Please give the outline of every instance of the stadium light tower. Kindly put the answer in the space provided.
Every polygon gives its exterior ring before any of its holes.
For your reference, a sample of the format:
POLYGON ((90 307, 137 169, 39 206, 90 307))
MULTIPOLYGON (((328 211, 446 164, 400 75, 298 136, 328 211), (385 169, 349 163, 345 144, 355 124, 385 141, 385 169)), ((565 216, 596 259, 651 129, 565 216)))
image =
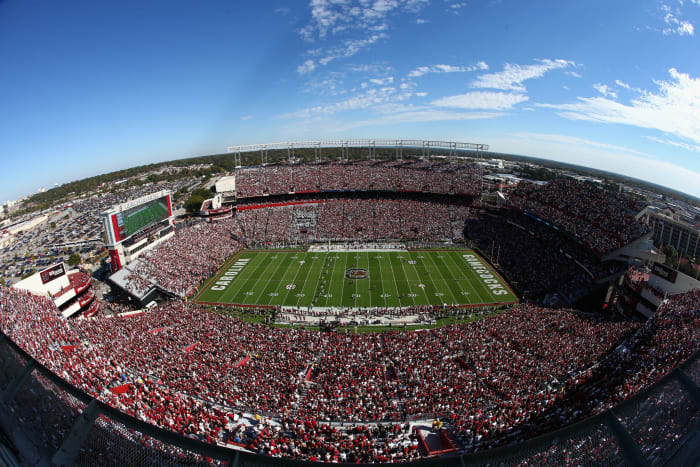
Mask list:
POLYGON ((396 157, 400 162, 402 159, 402 151, 403 147, 402 144, 402 140, 396 140, 395 144, 396 152, 396 157))
POLYGON ((322 158, 322 149, 321 142, 317 142, 314 146, 314 155, 316 163, 320 162, 322 158))

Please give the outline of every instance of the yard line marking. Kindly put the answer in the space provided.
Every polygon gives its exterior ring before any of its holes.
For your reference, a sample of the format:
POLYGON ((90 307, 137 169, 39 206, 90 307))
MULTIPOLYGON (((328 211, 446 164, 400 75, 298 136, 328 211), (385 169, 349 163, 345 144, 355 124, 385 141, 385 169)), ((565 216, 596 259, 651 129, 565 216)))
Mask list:
MULTIPOLYGON (((283 264, 284 260, 282 260, 277 263, 277 267, 273 273, 269 277, 269 278, 262 289, 259 296, 256 299, 254 304, 262 304, 261 301, 260 301, 272 279, 272 278, 278 271, 282 264, 283 264)), ((267 304, 269 304, 269 300, 268 298, 267 304)), ((267 267, 266 269, 263 272, 267 271, 267 267)))
POLYGON ((371 309, 372 307, 372 290, 371 285, 372 275, 370 271, 369 252, 365 252, 365 254, 367 258, 367 265, 366 269, 368 274, 368 281, 369 293, 368 291, 369 299, 369 305, 371 309))
MULTIPOLYGON (((296 285, 296 281, 299 274, 299 273, 303 267, 306 262, 306 257, 307 257, 309 253, 308 252, 304 254, 304 259, 300 261, 299 262, 299 266, 291 283, 296 285)), ((288 306, 290 305, 287 305, 287 300, 289 296, 289 294, 295 289, 288 289, 287 293, 284 299, 281 304, 281 305, 286 306, 284 305, 288 306)), ((307 274, 308 276, 308 271, 307 274)), ((297 302, 298 304, 298 299, 297 302)))
POLYGON ((341 307, 343 302, 344 296, 344 292, 346 279, 345 276, 345 272, 347 269, 347 261, 350 254, 346 252, 344 256, 345 256, 345 260, 344 267, 341 273, 342 275, 342 286, 341 291, 340 298, 341 300, 340 305, 341 307))
MULTIPOLYGON (((377 265, 378 263, 377 269, 379 276, 379 283, 382 289, 382 298, 384 302, 384 306, 386 309, 387 305, 387 301, 385 296, 384 298, 385 293, 384 286, 384 281, 383 276, 381 272, 382 271, 381 262, 381 256, 376 256, 375 258, 377 261, 377 265)), ((369 258, 369 251, 368 253, 367 252, 369 258)))
MULTIPOLYGON (((428 296, 426 290, 425 292, 425 287, 420 287, 426 299, 426 305, 429 305, 431 301, 428 296)), ((406 277, 410 288, 410 282, 406 273, 406 269, 402 260, 401 264, 404 274, 406 277)), ((418 272, 414 264, 414 269, 418 278, 421 282, 421 284, 424 280, 418 272)), ((411 255, 410 257, 411 252, 407 252, 410 259, 411 255)), ((437 290, 434 283, 433 282, 433 287, 437 290)), ((414 306, 415 304, 415 297, 414 300, 414 306)), ((431 281, 432 283, 432 279, 431 277, 431 281)))
MULTIPOLYGON (((481 303, 490 303, 494 301, 487 297, 486 299, 481 295, 474 284, 474 283, 478 281, 476 274, 473 270, 469 269, 471 277, 467 281, 470 287, 476 294, 478 296, 481 303)), ((454 255, 449 255, 452 261, 460 272, 467 269, 462 269, 467 266, 466 262, 460 266, 455 259, 454 255)), ((464 272, 465 278, 470 277, 464 272)), ((476 254, 473 250, 471 253, 476 254)), ((460 255, 457 252, 456 255, 460 255)), ((467 249, 463 251, 468 251, 467 249)), ((482 259, 479 257, 480 261, 482 259)))
MULTIPOLYGON (((458 300, 455 298, 454 294, 448 284, 447 280, 442 272, 442 268, 439 267, 436 262, 433 256, 434 255, 429 255, 430 259, 433 263, 443 279, 445 283, 446 287, 453 299, 453 304, 457 304, 458 300)), ((454 276, 452 276, 453 278, 454 280, 454 276)))
POLYGON ((328 307, 328 302, 329 296, 333 283, 333 278, 335 275, 336 265, 337 261, 333 258, 336 256, 336 252, 328 252, 327 255, 328 262, 332 265, 330 275, 331 276, 328 282, 328 287, 325 292, 326 297, 323 297, 326 299, 325 306, 328 307))
MULTIPOLYGON (((314 268, 317 259, 320 259, 320 257, 317 253, 311 258, 312 260, 303 283, 298 293, 296 294, 297 298, 296 308, 300 308, 299 304, 302 298, 305 298, 305 294, 304 290, 305 290, 309 281, 309 276, 311 272, 314 268)), ((314 293, 316 289, 316 285, 314 291, 314 293)))
MULTIPOLYGON (((401 263, 404 274, 406 278, 407 285, 409 288, 409 298, 413 301, 413 305, 416 306, 416 303, 415 298, 410 296, 410 292, 412 292, 412 290, 410 290, 410 283, 403 267, 403 263, 401 263)), ((396 280, 396 276, 394 272, 394 268, 390 261, 390 265, 395 284, 397 284, 396 280)), ((397 285, 397 295, 400 295, 400 293, 397 285)), ((401 303, 399 298, 399 306, 401 306, 401 303)), ((398 260, 398 255, 397 258, 398 260)))

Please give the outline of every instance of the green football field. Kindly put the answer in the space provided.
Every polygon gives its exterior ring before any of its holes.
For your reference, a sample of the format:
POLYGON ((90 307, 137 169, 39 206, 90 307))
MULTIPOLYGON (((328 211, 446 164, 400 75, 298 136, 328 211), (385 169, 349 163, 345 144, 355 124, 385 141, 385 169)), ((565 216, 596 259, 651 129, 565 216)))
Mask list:
POLYGON ((319 252, 279 250, 252 250, 241 252, 228 261, 197 297, 197 303, 244 305, 280 305, 294 307, 391 307, 434 304, 471 305, 516 302, 517 298, 505 282, 473 250, 442 250, 319 252))
POLYGON ((150 224, 166 217, 167 217, 168 211, 167 206, 160 202, 154 202, 154 203, 138 211, 131 214, 123 220, 126 230, 126 237, 136 232, 142 228, 150 224))

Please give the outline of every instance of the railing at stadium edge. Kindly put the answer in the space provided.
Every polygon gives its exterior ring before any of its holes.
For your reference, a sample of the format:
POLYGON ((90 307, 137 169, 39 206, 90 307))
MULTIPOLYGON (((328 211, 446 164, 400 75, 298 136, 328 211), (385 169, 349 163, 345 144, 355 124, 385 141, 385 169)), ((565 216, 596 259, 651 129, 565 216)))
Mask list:
MULTIPOLYGON (((95 463, 116 465, 177 464, 248 466, 319 465, 311 462, 262 456, 206 443, 155 426, 120 412, 61 379, 22 350, 4 334, 0 332, 0 425, 23 463, 38 465, 91 465, 95 463), (42 441, 44 445, 36 445, 33 441, 42 441)), ((559 465, 570 463, 586 463, 644 465, 670 464, 697 465, 700 456, 700 350, 658 381, 612 409, 561 429, 526 441, 470 454, 424 459, 414 462, 419 466, 462 467, 469 465, 520 465, 549 462, 559 465), (646 435, 654 433, 659 444, 645 444, 645 439, 635 439, 629 429, 635 425, 646 435), (664 399, 668 397, 669 407, 663 407, 664 399)))

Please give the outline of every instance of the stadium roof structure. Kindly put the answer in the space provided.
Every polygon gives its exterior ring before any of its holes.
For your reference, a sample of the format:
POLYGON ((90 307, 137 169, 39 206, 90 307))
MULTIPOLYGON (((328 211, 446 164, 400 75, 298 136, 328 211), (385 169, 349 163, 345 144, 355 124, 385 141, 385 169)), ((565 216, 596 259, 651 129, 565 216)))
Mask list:
POLYGON ((132 296, 137 300, 143 302, 147 296, 151 294, 156 287, 156 282, 151 279, 144 279, 149 286, 144 289, 139 289, 135 287, 135 282, 127 279, 127 277, 136 271, 141 261, 139 258, 130 263, 109 276, 108 280, 132 296))
POLYGON ((318 140, 283 142, 255 144, 249 145, 229 146, 226 151, 234 154, 236 165, 241 166, 241 153, 260 152, 262 164, 267 163, 267 153, 271 150, 287 150, 289 159, 293 159, 295 149, 313 149, 317 160, 321 159, 323 149, 336 148, 341 148, 341 155, 346 158, 349 148, 367 148, 369 159, 375 157, 377 147, 395 149, 397 157, 402 158, 404 148, 420 148, 423 156, 428 158, 431 154, 431 149, 448 149, 450 157, 456 157, 459 151, 475 151, 479 157, 481 152, 490 150, 488 144, 429 140, 376 139, 350 139, 348 140, 318 140))

